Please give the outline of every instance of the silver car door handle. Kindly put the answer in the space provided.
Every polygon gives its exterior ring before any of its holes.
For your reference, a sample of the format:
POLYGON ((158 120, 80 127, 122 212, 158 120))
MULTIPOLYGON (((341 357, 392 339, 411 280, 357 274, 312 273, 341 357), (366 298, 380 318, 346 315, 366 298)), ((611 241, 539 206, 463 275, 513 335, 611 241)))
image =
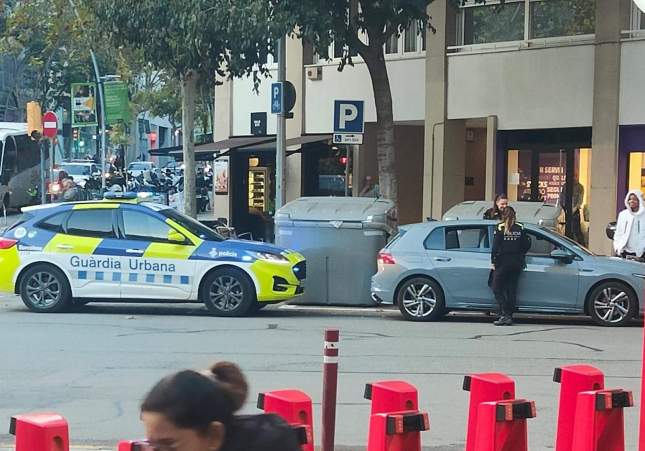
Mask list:
POLYGON ((445 257, 435 257, 434 260, 440 262, 447 262, 451 261, 451 258, 445 257))
POLYGON ((140 249, 126 249, 126 253, 128 254, 132 254, 141 255, 145 252, 144 251, 140 249))
POLYGON ((65 250, 69 250, 73 249, 73 246, 71 245, 63 244, 59 244, 55 247, 57 247, 57 249, 65 250))

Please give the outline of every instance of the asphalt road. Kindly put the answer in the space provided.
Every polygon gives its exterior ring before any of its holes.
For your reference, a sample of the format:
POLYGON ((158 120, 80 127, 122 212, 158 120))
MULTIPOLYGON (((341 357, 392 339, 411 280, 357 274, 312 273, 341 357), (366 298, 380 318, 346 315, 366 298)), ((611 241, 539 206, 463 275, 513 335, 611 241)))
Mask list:
MULTIPOLYGON (((141 437, 142 429, 138 419, 138 404, 145 393, 160 377, 182 368, 202 368, 222 358, 240 363, 253 389, 243 412, 253 413, 258 392, 286 388, 301 388, 312 396, 315 404, 316 436, 319 445, 320 423, 322 340, 324 327, 337 327, 341 329, 339 397, 336 441, 344 450, 365 449, 370 404, 363 399, 364 383, 384 379, 405 379, 419 388, 421 406, 430 412, 431 431, 422 436, 427 450, 455 451, 464 449, 468 394, 461 389, 464 374, 475 372, 502 371, 515 378, 518 396, 537 401, 538 417, 529 422, 530 450, 552 449, 556 418, 558 386, 551 381, 554 367, 585 361, 605 371, 608 386, 633 390, 637 401, 640 381, 642 329, 639 324, 619 329, 599 328, 582 318, 522 318, 514 328, 496 328, 489 323, 490 319, 480 315, 457 315, 429 325, 401 321, 397 312, 301 309, 268 309, 255 318, 229 319, 209 317, 200 305, 160 305, 91 304, 77 313, 42 315, 29 313, 16 297, 0 297, 0 434, 7 430, 11 414, 33 411, 57 411, 70 420, 72 442, 77 446, 111 450, 119 439, 141 437)), ((637 408, 626 411, 627 449, 636 449, 637 408)), ((13 441, 9 435, 0 435, 0 451, 13 441)))

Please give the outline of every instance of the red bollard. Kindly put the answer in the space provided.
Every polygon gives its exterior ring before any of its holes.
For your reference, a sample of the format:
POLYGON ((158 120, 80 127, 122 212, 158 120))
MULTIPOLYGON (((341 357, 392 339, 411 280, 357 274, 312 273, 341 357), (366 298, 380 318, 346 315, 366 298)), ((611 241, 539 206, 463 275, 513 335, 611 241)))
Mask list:
POLYGON ((624 419, 623 408, 633 406, 632 392, 621 390, 599 390, 578 393, 573 435, 572 451, 625 451, 624 436, 624 419))
POLYGON ((118 445, 118 451, 154 451, 153 447, 149 443, 145 441, 120 441, 118 445))
POLYGON ((396 412, 403 411, 418 411, 418 393, 416 388, 412 385, 406 382, 397 380, 392 380, 388 381, 382 381, 366 384, 364 398, 371 400, 371 414, 396 412))
POLYGON ((463 391, 470 391, 470 396, 468 421, 465 451, 473 451, 475 448, 475 436, 479 411, 479 405, 484 402, 490 402, 508 400, 515 398, 515 384, 513 380, 507 376, 501 373, 481 373, 465 376, 463 384, 463 391))
POLYGON ((505 400, 507 401, 486 402, 479 404, 475 436, 476 436, 473 446, 474 451, 528 451, 526 420, 536 416, 535 405, 533 401, 519 400, 505 400))
POLYGON ((16 415, 11 418, 9 433, 15 436, 15 451, 69 451, 69 433, 67 421, 60 415, 53 413, 33 413, 35 414, 16 415))
POLYGON ((334 451, 337 395, 339 350, 338 346, 339 338, 339 329, 326 329, 324 334, 323 369, 322 419, 321 444, 322 451, 334 451))
POLYGON ((421 451, 420 431, 425 431, 429 429, 429 421, 427 413, 412 412, 401 412, 399 413, 377 413, 371 415, 370 420, 367 451, 421 451))
POLYGON ((576 410, 576 406, 578 394, 585 391, 600 390, 604 388, 604 374, 598 369, 589 365, 572 365, 555 368, 553 381, 561 384, 559 402, 559 408, 555 449, 557 451, 571 451, 572 447, 574 422, 576 410))
POLYGON ((258 408, 268 413, 273 413, 278 415, 297 430, 303 451, 314 451, 313 426, 312 401, 307 394, 299 390, 278 390, 259 394, 257 404, 258 408))

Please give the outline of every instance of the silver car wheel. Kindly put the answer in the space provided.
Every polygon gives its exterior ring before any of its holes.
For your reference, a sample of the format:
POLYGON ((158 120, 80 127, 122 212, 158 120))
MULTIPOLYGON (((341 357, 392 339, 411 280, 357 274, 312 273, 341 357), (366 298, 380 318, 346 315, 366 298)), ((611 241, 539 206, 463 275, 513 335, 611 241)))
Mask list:
POLYGON ((628 293, 620 289, 611 287, 607 287, 598 293, 598 294, 594 300, 593 307, 598 318, 607 323, 617 323, 623 321, 626 317, 630 315, 630 298, 628 293))
POLYGON ((405 309, 411 316, 421 318, 426 317, 434 311, 437 301, 436 293, 429 284, 412 284, 407 287, 403 295, 402 302, 405 309))
POLYGON ((33 305, 42 308, 48 308, 58 303, 61 296, 61 285, 58 279, 50 273, 46 272, 36 272, 26 281, 26 289, 28 298, 33 305))
POLYGON ((231 276, 223 275, 215 279, 210 287, 209 294, 210 302, 219 309, 223 311, 232 311, 239 307, 244 298, 244 289, 238 280, 231 276))

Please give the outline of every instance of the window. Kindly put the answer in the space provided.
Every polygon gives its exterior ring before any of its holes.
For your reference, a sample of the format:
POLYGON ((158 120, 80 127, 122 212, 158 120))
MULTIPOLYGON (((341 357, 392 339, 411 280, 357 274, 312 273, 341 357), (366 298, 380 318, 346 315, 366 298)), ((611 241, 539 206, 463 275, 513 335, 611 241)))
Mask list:
POLYGON ((477 44, 524 40, 524 24, 525 6, 524 2, 514 2, 508 1, 504 4, 499 4, 468 7, 463 9, 463 44, 477 44))
POLYGON ((95 210, 77 210, 72 212, 67 222, 66 233, 70 235, 103 238, 114 238, 115 236, 113 229, 113 209, 97 209, 95 210))
POLYGON ((406 29, 404 35, 404 52, 408 53, 417 51, 419 24, 414 20, 406 29))
POLYGON ((563 248, 543 235, 539 234, 529 231, 527 231, 527 235, 528 235, 531 241, 531 246, 527 254, 529 256, 550 256, 551 252, 557 249, 563 248))
POLYGON ((444 250, 445 248, 444 237, 444 233, 445 229, 443 227, 439 227, 434 229, 428 236, 425 241, 424 244, 425 249, 430 250, 444 250))
POLYGON ((399 41, 399 37, 397 34, 393 34, 386 42, 385 47, 385 53, 388 54, 395 54, 399 53, 399 47, 398 45, 399 41))
POLYGON ((490 249, 489 231, 487 226, 467 226, 463 227, 452 227, 446 228, 445 239, 445 248, 455 250, 465 250, 469 251, 488 250, 490 249))
POLYGON ((67 217, 69 212, 63 212, 54 215, 44 220, 37 224, 37 227, 53 232, 58 233, 62 231, 64 222, 67 217))
POLYGON ((571 36, 587 34, 593 34, 595 31, 595 0, 541 0, 531 2, 531 29, 530 36, 533 38, 543 38, 563 36, 571 36))
POLYGON ((142 212, 129 210, 123 210, 123 222, 124 232, 127 239, 134 240, 162 242, 168 242, 168 234, 173 229, 161 220, 142 212))
POLYGON ((180 213, 176 209, 168 208, 160 211, 159 213, 166 217, 171 219, 193 234, 197 236, 201 239, 213 241, 224 241, 223 237, 203 224, 191 218, 180 213))

